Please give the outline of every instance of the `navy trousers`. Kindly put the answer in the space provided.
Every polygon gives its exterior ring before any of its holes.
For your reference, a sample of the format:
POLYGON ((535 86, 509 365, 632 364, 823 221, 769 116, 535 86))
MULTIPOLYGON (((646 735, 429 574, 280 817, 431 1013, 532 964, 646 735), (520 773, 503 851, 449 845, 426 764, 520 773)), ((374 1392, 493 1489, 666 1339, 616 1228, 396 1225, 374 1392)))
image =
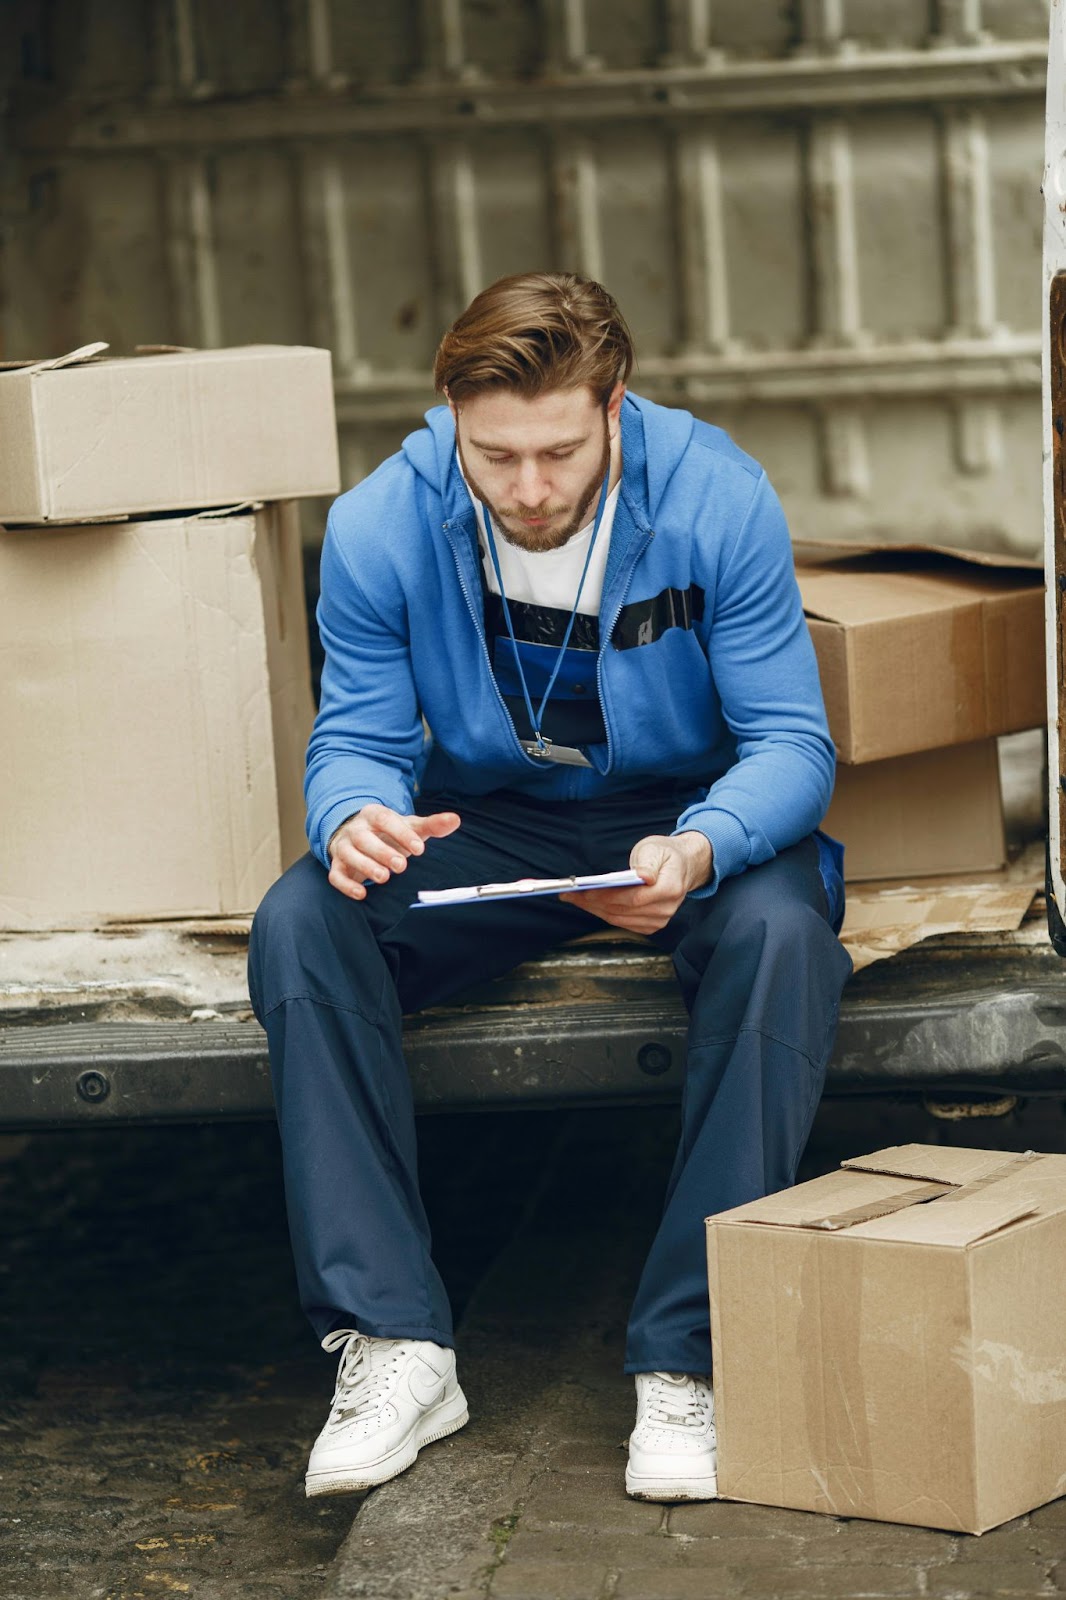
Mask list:
MULTIPOLYGON (((368 1335, 454 1342, 449 1301, 430 1254, 430 1231, 418 1189, 413 1098, 401 1048, 401 1017, 605 924, 578 906, 550 897, 431 910, 410 909, 417 889, 622 868, 639 837, 672 832, 682 802, 667 784, 589 802, 546 804, 508 791, 473 800, 439 797, 419 809, 457 809, 463 825, 358 903, 341 895, 309 854, 272 887, 254 919, 248 971, 253 1006, 267 1033, 282 1146, 288 1215, 301 1301, 318 1336, 352 1325, 368 1335)), ((659 1228, 637 1288, 627 1338, 625 1370, 711 1371, 703 1218, 792 1184, 819 1098, 850 962, 829 925, 815 842, 810 837, 767 863, 723 882, 714 897, 687 901, 654 942, 671 952, 690 1022, 679 1144, 659 1228)))

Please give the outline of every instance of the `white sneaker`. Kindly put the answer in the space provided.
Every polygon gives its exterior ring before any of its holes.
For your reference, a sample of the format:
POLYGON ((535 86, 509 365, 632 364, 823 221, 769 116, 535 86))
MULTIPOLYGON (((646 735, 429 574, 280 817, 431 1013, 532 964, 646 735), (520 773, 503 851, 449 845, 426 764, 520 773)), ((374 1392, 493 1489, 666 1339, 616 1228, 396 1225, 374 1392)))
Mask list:
POLYGON ((467 1403, 455 1375, 455 1352, 428 1341, 368 1337, 348 1328, 331 1333, 321 1343, 327 1352, 343 1347, 330 1414, 311 1451, 305 1482, 306 1496, 367 1489, 385 1482, 413 1464, 421 1447, 461 1428, 468 1420, 467 1403))
POLYGON ((637 1418, 629 1443, 629 1458, 625 1479, 626 1492, 633 1498, 656 1501, 705 1500, 717 1497, 717 1454, 713 1395, 708 1378, 698 1375, 651 1372, 636 1374, 637 1418))

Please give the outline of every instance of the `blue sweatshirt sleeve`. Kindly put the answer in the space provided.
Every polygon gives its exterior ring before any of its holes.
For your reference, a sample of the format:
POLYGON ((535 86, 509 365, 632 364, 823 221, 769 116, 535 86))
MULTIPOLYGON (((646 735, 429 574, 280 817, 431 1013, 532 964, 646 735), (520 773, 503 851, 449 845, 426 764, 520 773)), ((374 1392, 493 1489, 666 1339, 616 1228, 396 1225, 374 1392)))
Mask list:
POLYGON ((425 738, 412 671, 406 617, 400 599, 390 607, 372 597, 356 574, 331 512, 323 545, 318 623, 325 655, 320 706, 309 743, 304 787, 307 806, 307 832, 311 849, 324 866, 329 867, 328 842, 338 826, 368 803, 380 803, 404 815, 412 814, 415 772, 425 738))
POLYGON ((781 505, 763 473, 733 545, 724 549, 709 628, 708 655, 726 721, 736 740, 738 760, 710 789, 705 799, 682 813, 674 832, 699 831, 707 837, 713 849, 713 876, 695 895, 711 895, 723 878, 766 861, 817 828, 830 802, 836 753, 828 729, 815 656, 795 577, 791 544, 781 505))

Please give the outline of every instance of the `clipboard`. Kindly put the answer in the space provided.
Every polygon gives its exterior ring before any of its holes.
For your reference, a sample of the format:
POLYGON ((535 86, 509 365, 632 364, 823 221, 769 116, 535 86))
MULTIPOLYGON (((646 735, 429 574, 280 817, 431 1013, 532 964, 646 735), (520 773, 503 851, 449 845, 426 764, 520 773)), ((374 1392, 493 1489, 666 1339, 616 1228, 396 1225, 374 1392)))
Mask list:
POLYGON ((511 882, 420 891, 411 909, 430 909, 511 899, 611 888, 638 887, 643 885, 644 879, 630 868, 619 871, 582 876, 577 875, 552 879, 522 879, 511 882))

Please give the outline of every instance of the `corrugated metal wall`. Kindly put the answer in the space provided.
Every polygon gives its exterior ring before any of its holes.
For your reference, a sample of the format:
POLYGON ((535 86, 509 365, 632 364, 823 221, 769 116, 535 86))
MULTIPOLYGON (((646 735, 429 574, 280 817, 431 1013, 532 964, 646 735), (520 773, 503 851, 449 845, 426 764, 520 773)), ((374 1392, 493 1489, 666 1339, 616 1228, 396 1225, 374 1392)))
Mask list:
POLYGON ((138 342, 314 341, 333 349, 346 478, 352 482, 392 449, 430 401, 429 365, 439 332, 480 286, 505 272, 556 265, 600 276, 618 297, 639 341, 641 392, 687 405, 727 428, 771 470, 798 535, 929 539, 1035 551, 1040 543, 1039 305, 1045 0, 224 0, 5 0, 0 52, 9 80, 14 159, 6 165, 2 337, 6 357, 48 354, 100 337, 122 350, 138 342))

